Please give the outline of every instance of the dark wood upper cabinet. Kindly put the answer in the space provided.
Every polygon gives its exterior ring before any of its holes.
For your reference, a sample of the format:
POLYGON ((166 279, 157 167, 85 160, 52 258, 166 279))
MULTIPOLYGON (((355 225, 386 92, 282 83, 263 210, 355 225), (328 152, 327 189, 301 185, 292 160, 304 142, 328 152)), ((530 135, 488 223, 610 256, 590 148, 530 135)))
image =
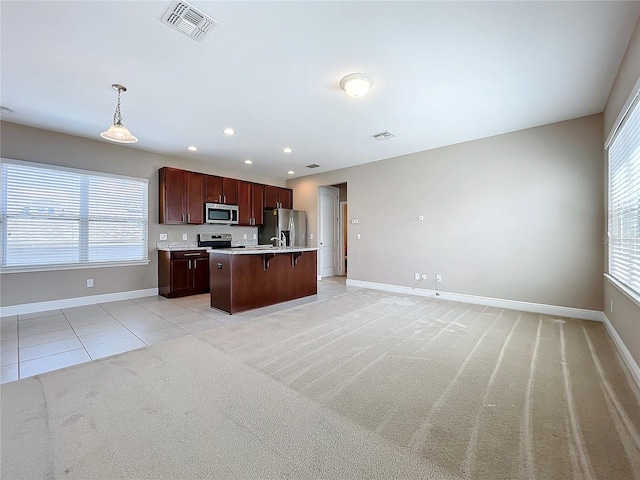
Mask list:
POLYGON ((159 223, 170 224, 204 224, 204 206, 205 184, 203 174, 167 167, 163 167, 159 172, 159 223))
POLYGON ((265 208, 269 209, 283 208, 292 209, 292 190, 285 188, 267 185, 265 185, 265 208))
POLYGON ((238 180, 230 178, 210 175, 205 175, 206 181, 206 192, 205 201, 211 203, 217 203, 233 205, 238 205, 238 180))
POLYGON ((239 225, 248 226, 259 226, 263 224, 264 218, 264 204, 265 186, 261 184, 257 184, 244 181, 238 181, 238 193, 239 225))
POLYGON ((293 209, 293 190, 281 187, 266 185, 229 178, 187 171, 170 167, 164 167, 159 170, 159 223, 166 224, 205 224, 204 203, 219 203, 239 206, 239 225, 248 226, 259 226, 264 224, 264 209, 285 208, 293 209))

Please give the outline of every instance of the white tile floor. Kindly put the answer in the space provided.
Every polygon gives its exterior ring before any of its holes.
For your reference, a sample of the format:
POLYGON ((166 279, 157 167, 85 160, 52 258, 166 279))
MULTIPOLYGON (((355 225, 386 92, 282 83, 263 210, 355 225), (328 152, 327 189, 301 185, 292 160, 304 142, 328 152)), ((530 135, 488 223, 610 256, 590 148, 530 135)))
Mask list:
POLYGON ((209 294, 198 295, 173 299, 157 296, 6 317, 0 318, 0 382, 5 383, 124 352, 188 335, 195 334, 231 323, 246 321, 267 314, 341 294, 349 288, 331 278, 318 282, 318 295, 234 315, 230 315, 209 308, 209 294))

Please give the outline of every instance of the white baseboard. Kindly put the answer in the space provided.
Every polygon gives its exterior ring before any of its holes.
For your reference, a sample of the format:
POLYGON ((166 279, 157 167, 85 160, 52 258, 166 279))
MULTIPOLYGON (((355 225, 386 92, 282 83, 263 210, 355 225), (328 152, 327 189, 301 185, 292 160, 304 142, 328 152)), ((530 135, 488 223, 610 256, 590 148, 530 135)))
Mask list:
POLYGON ((79 297, 48 301, 17 305, 0 307, 0 316, 4 317, 8 316, 25 314, 51 310, 96 304, 122 300, 158 295, 158 288, 153 288, 149 289, 139 290, 79 297))
POLYGON ((356 280, 349 279, 345 280, 347 285, 399 293, 408 294, 453 301, 524 311, 556 316, 575 318, 596 321, 603 321, 604 316, 603 312, 569 307, 541 304, 496 298, 471 295, 447 292, 438 292, 431 290, 356 280))
POLYGON ((624 362, 627 366, 631 374, 639 389, 640 389, 640 367, 629 351, 621 338, 611 323, 606 314, 603 314, 603 322, 609 334, 617 348, 624 362))

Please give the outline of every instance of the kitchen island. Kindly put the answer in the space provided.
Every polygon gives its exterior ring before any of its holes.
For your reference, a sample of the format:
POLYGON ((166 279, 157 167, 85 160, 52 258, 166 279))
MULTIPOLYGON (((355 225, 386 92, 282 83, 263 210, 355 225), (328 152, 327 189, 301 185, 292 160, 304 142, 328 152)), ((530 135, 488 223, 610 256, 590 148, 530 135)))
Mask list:
POLYGON ((316 247, 248 247, 244 248, 211 250, 209 254, 210 288, 211 307, 231 314, 317 294, 317 278, 316 247))

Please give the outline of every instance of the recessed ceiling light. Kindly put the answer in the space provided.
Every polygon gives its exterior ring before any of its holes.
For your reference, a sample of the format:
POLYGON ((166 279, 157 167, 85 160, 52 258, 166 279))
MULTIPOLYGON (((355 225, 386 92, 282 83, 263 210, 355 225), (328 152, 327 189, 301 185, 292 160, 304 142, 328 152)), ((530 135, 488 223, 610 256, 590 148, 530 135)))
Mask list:
POLYGON ((252 160, 248 159, 247 159, 243 162, 246 164, 251 164, 253 163, 252 160))
POLYGON ((198 148, 195 146, 190 146, 186 148, 190 151, 194 151, 192 152, 198 151, 198 148))
POLYGON ((230 128, 225 128, 223 131, 224 134, 229 135, 234 135, 236 133, 234 129, 230 128))
POLYGON ((292 149, 288 147, 287 147, 283 149, 283 152, 286 153, 291 153, 292 151, 292 149))
POLYGON ((287 174, 291 175, 295 174, 295 172, 291 170, 287 172, 289 173, 287 174))

